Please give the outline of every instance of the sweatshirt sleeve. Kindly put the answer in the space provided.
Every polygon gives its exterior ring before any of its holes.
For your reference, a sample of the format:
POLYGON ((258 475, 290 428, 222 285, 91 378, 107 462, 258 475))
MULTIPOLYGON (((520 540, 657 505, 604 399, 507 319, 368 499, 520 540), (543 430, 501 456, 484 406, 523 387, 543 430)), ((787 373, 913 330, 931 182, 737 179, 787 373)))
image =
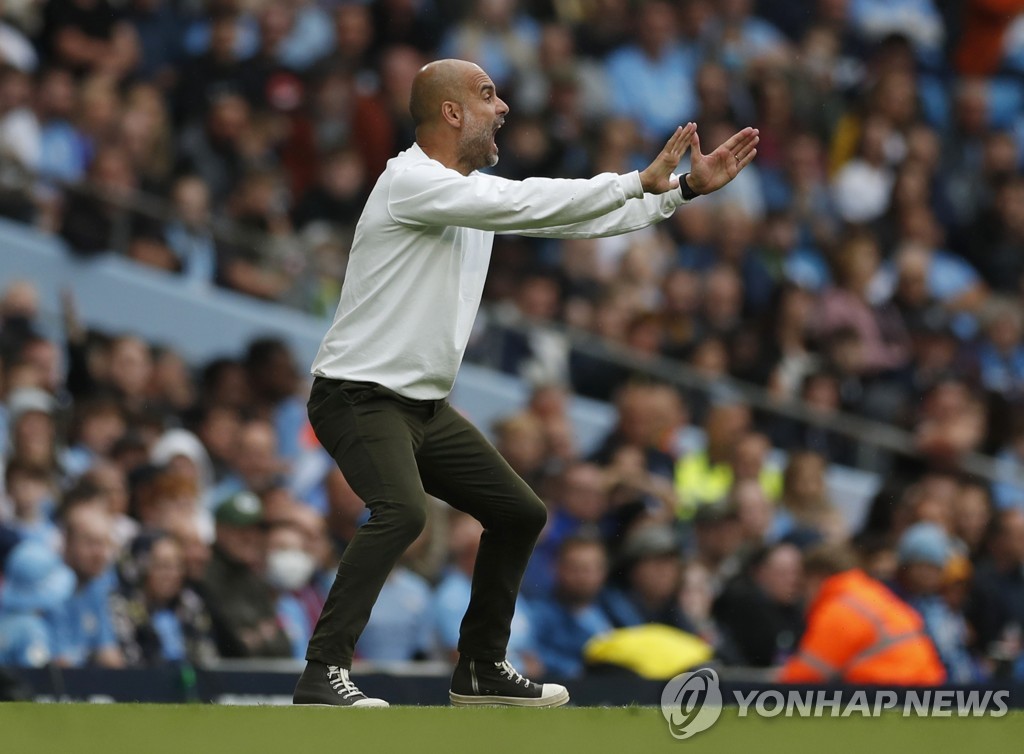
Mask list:
POLYGON ((554 238, 593 238, 617 235, 641 229, 666 219, 673 214, 678 207, 686 203, 678 189, 673 189, 661 194, 646 194, 639 198, 630 198, 622 207, 595 218, 575 223, 520 231, 520 235, 554 238))
POLYGON ((412 226, 458 226, 490 231, 520 232, 541 228, 574 224, 600 217, 620 208, 632 199, 639 199, 644 196, 638 172, 621 175, 606 173, 587 179, 529 178, 520 182, 478 173, 465 176, 442 166, 418 166, 398 173, 392 181, 388 198, 388 209, 395 222, 412 226))

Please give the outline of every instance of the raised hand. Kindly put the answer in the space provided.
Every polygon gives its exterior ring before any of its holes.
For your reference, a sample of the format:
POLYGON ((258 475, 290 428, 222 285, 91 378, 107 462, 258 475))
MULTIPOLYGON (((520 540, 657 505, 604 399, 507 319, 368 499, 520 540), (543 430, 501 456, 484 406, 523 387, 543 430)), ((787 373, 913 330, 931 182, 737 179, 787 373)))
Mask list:
POLYGON ((678 187, 678 178, 674 177, 673 173, 683 155, 689 147, 692 139, 696 136, 696 124, 689 123, 684 127, 678 127, 654 161, 639 175, 645 193, 660 194, 678 187))
POLYGON ((691 170, 687 180, 690 187, 699 194, 708 194, 721 188, 734 179, 742 169, 749 165, 757 153, 756 147, 759 141, 759 130, 748 127, 736 133, 709 155, 703 155, 700 150, 699 137, 694 129, 692 136, 691 170))

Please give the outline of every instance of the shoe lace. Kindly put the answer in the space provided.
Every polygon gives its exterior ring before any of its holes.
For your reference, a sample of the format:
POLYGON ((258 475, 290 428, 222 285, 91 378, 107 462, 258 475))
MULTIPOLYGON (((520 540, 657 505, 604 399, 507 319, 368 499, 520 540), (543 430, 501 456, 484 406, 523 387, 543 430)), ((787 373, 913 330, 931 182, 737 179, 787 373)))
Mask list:
POLYGON ((355 696, 362 696, 362 692, 358 688, 350 679, 348 674, 349 670, 336 666, 328 666, 327 678, 333 689, 344 699, 349 699, 355 696))
POLYGON ((499 671, 499 674, 505 676, 515 684, 517 685, 521 682, 528 688, 531 682, 520 673, 506 660, 495 664, 499 671))

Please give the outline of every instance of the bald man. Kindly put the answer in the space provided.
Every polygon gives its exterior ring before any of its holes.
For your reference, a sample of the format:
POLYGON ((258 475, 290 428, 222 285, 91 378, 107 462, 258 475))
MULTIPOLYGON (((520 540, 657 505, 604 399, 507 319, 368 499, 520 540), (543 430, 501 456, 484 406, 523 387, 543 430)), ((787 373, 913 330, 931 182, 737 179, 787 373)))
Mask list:
POLYGON ((511 621, 524 569, 547 516, 545 506, 484 437, 447 402, 479 307, 495 232, 557 238, 585 238, 618 234, 646 227, 671 215, 684 202, 724 186, 755 157, 758 133, 748 127, 707 156, 700 153, 695 124, 678 127, 654 161, 643 171, 578 180, 532 178, 515 182, 477 172, 498 162, 496 135, 509 109, 482 68, 461 60, 440 60, 424 66, 414 80, 410 108, 416 127, 416 143, 390 161, 370 195, 358 224, 338 310, 311 369, 315 377, 307 409, 316 435, 372 514, 348 546, 306 654, 307 665, 295 689, 294 703, 348 706, 386 706, 384 700, 367 698, 349 678, 354 647, 389 572, 425 525, 427 493, 475 517, 484 525, 472 580, 471 598, 460 629, 459 656, 450 686, 451 703, 549 707, 568 702, 568 690, 556 684, 538 684, 524 677, 504 659, 511 621), (673 173, 686 149, 692 148, 691 172, 681 179, 673 173))

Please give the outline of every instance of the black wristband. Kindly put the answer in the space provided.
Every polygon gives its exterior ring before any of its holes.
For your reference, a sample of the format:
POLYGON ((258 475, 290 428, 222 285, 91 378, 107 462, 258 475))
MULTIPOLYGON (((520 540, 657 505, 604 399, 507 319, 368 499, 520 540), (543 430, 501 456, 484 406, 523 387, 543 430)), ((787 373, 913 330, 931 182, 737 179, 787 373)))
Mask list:
POLYGON ((699 193, 693 190, 691 186, 687 183, 686 179, 690 174, 689 172, 680 178, 679 187, 681 195, 684 201, 689 201, 700 195, 699 193))

